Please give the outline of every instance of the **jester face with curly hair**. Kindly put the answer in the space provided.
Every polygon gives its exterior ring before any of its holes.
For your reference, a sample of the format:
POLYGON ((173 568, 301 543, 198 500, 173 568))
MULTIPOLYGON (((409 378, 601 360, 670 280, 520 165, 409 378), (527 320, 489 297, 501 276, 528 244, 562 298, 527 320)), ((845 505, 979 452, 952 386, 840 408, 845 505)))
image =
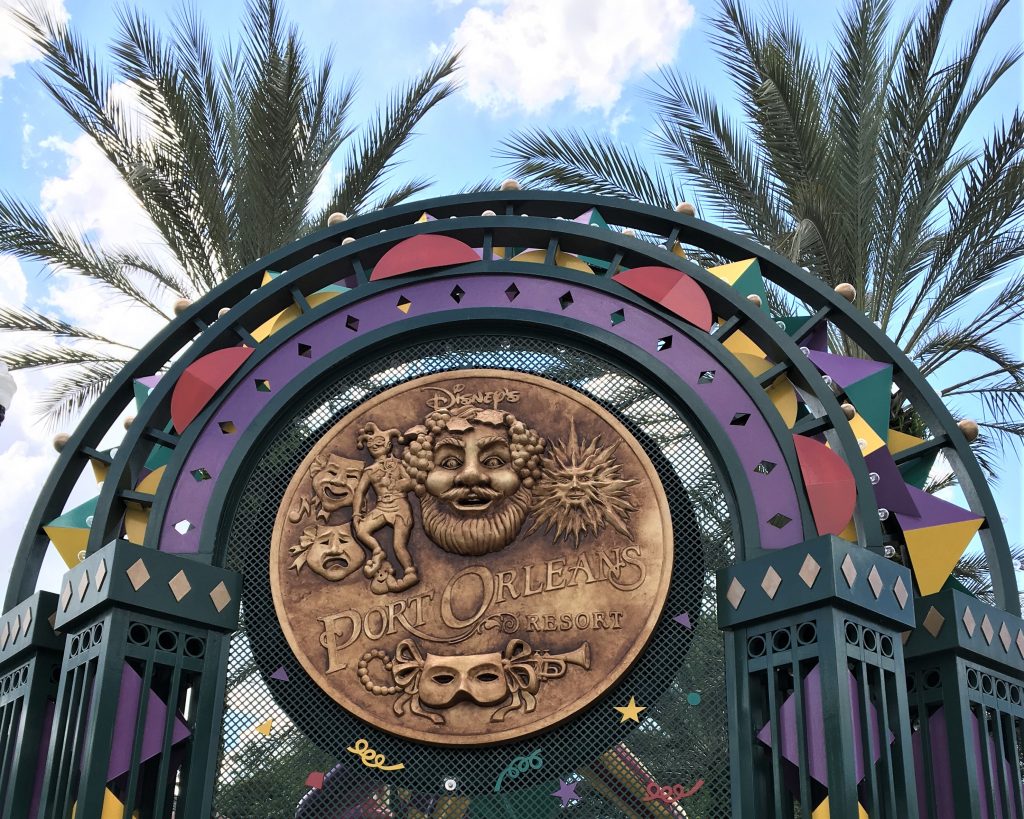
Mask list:
POLYGON ((498 410, 465 407, 451 413, 446 410, 435 411, 425 418, 425 425, 408 431, 404 437, 409 443, 403 455, 420 500, 424 530, 433 542, 446 551, 460 555, 477 556, 501 550, 513 541, 519 532, 529 511, 534 483, 541 477, 540 458, 545 446, 545 440, 512 415, 498 410))

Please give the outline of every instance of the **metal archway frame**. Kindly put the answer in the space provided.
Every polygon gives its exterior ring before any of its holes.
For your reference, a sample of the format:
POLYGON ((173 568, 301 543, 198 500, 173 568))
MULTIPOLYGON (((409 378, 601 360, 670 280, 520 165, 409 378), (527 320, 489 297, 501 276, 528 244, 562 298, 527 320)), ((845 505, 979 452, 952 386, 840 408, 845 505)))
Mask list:
MULTIPOLYGON (((814 763, 831 776, 831 816, 854 819, 857 800, 867 800, 872 816, 916 809, 910 719, 945 709, 952 767, 964 771, 966 785, 948 800, 971 819, 987 784, 1024 811, 1024 795, 990 767, 975 769, 970 719, 989 708, 1015 738, 1024 724, 1024 639, 1013 567, 998 511, 969 446, 939 397, 896 346, 842 298, 787 260, 708 223, 653 207, 600 197, 540 192, 511 191, 437 198, 347 220, 254 263, 207 294, 151 341, 93 406, 62 452, 30 518, 19 552, 0 625, 0 673, 31 655, 53 664, 53 637, 35 632, 51 611, 56 628, 68 633, 59 688, 32 683, 24 714, 35 714, 53 700, 57 720, 90 731, 96 759, 81 761, 81 745, 54 727, 43 810, 66 810, 75 766, 83 765, 80 804, 98 805, 104 794, 123 664, 146 668, 147 681, 171 673, 170 700, 188 686, 206 724, 181 769, 186 804, 208 816, 229 634, 237 622, 242 581, 223 566, 222 538, 252 444, 271 431, 304 390, 361 357, 445 332, 446 328, 487 329, 584 345, 600 358, 625 367, 688 418, 707 448, 730 503, 739 561, 718 577, 718 618, 726 636, 734 816, 751 816, 768 804, 780 818, 795 800, 808 812, 821 805, 821 792, 808 776, 814 763), (930 439, 895 456, 898 464, 943 453, 954 469, 973 513, 984 518, 980 536, 992 570, 997 609, 950 589, 913 603, 910 571, 883 556, 886 535, 861 445, 834 392, 796 340, 827 322, 884 365, 931 433, 930 439), (72 489, 90 460, 107 469, 90 528, 86 559, 67 574, 59 597, 31 595, 48 541, 42 527, 62 513, 72 489), (801 438, 826 441, 848 466, 855 497, 856 542, 819 537, 796 445, 801 438), (795 337, 734 287, 674 252, 678 241, 733 261, 756 260, 764 279, 804 303, 810 316, 795 337), (670 268, 695 281, 712 309, 713 333, 613 280, 618 271, 647 266, 670 268), (253 349, 182 431, 171 431, 171 400, 181 375, 205 355, 243 345, 253 349), (820 734, 835 738, 818 760, 810 738, 798 739, 799 784, 793 791, 783 775, 782 701, 787 685, 824 703, 820 734), (405 240, 440 235, 479 249, 480 260, 372 278, 381 257, 405 240), (882 729, 894 740, 882 750, 888 774, 857 774, 851 764, 860 723, 891 696, 882 729), (133 397, 135 379, 161 374, 115 454, 97 448, 133 397), (806 412, 790 429, 764 390, 783 375, 797 388, 806 412), (138 624, 204 650, 204 655, 171 661, 171 652, 135 639, 138 624), (770 363, 757 377, 724 345, 742 332, 770 363), (128 508, 148 510, 142 551, 120 540, 128 508), (152 495, 137 488, 158 448, 165 454, 162 480, 152 495), (494 248, 542 248, 543 263, 496 258, 494 248), (573 219, 596 208, 608 224, 662 240, 652 241, 573 219), (288 309, 299 312, 293 321, 257 341, 256 329, 288 309), (558 265, 565 252, 594 261, 593 275, 558 265), (922 683, 907 699, 901 632, 909 630, 907 672, 922 683), (729 426, 734 413, 750 416, 755 442, 729 426), (786 513, 769 529, 770 497, 786 495, 786 513), (938 661, 946 692, 940 701, 926 683, 938 661), (313 293, 338 283, 348 290, 314 306, 313 293), (175 605, 195 587, 205 592, 188 613, 175 605), (83 634, 106 633, 106 642, 83 653, 83 634), (272 374, 273 390, 254 394, 253 382, 272 374), (224 420, 240 422, 229 441, 217 429, 224 420), (713 389, 697 377, 703 369, 719 372, 713 389), (191 515, 188 537, 174 528, 183 515, 191 515), (770 481, 750 468, 771 460, 770 481), (83 677, 94 659, 101 664, 94 683, 83 677), (516 299, 501 297, 508 283, 518 284, 516 299), (984 684, 1005 693, 993 701, 984 684), (398 297, 413 305, 397 314, 398 297), (214 465, 201 484, 194 474, 214 465), (771 644, 767 656, 750 648, 771 644)), ((932 747, 917 789, 936 786, 932 747)), ((136 731, 131 764, 141 764, 141 738, 136 731)))

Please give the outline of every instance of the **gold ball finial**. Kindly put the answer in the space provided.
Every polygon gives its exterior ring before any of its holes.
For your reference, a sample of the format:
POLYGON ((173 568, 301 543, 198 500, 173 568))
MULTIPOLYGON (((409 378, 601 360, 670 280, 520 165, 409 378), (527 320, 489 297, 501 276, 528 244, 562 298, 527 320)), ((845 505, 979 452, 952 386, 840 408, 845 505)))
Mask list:
POLYGON ((520 190, 521 187, 518 181, 513 179, 505 179, 500 185, 500 191, 509 191, 520 190))
POLYGON ((856 414, 856 410, 854 406, 847 402, 842 404, 841 405, 841 409, 848 420, 852 420, 856 414))
POLYGON ((840 296, 850 302, 852 302, 856 299, 857 293, 856 288, 850 283, 843 282, 835 286, 834 291, 840 296))
POLYGON ((327 225, 330 226, 346 221, 347 221, 348 217, 346 214, 338 212, 334 212, 329 215, 327 221, 327 225))
POLYGON ((124 430, 128 430, 135 421, 135 416, 127 416, 123 422, 124 430))
POLYGON ((696 214, 695 206, 691 203, 685 201, 678 203, 675 207, 675 211, 683 215, 694 217, 696 214))
POLYGON ((55 435, 53 441, 54 449, 59 453, 64 449, 70 438, 68 433, 61 432, 55 435))
POLYGON ((980 431, 979 425, 974 420, 965 418, 958 422, 958 426, 965 438, 969 443, 973 442, 978 438, 980 431))
POLYGON ((226 307, 219 309, 217 316, 218 318, 222 318, 224 316, 229 312, 230 312, 230 308, 226 307))
POLYGON ((484 216, 494 216, 496 215, 495 211, 488 209, 483 211, 481 215, 484 216))
POLYGON ((341 244, 344 245, 350 244, 354 242, 355 241, 355 237, 348 236, 343 239, 341 244))
POLYGON ((632 238, 636 238, 636 231, 632 228, 625 228, 622 232, 623 235, 632 238))
POLYGON ((182 298, 175 301, 173 308, 174 314, 178 316, 185 312, 193 303, 190 299, 182 298))
POLYGON ((747 296, 747 300, 753 303, 756 307, 760 308, 762 305, 762 301, 761 297, 757 294, 751 294, 747 296))

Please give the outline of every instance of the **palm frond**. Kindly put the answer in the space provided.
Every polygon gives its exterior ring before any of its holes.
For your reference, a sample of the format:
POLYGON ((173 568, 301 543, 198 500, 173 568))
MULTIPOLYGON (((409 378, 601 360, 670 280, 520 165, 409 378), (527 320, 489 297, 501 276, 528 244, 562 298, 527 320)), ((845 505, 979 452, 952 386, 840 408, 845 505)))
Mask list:
POLYGON ((122 369, 125 362, 105 361, 79 363, 51 384, 40 396, 38 404, 44 423, 51 428, 60 427, 75 417, 101 394, 122 369))
POLYGON ((325 222, 328 214, 335 211, 350 214, 359 212, 384 183, 395 164, 397 154, 408 142, 423 117, 435 106, 452 95, 459 88, 454 78, 459 53, 447 51, 439 55, 421 76, 393 95, 382 110, 378 110, 346 158, 341 181, 334 191, 327 206, 317 221, 321 224, 325 222))
POLYGON ((55 338, 74 339, 85 339, 121 347, 133 348, 86 329, 40 313, 29 308, 19 309, 0 305, 0 330, 42 333, 46 333, 55 338))
POLYGON ((512 176, 523 182, 547 186, 553 189, 622 197, 660 206, 672 206, 682 198, 682 193, 661 170, 648 168, 632 148, 615 144, 610 136, 588 134, 578 130, 569 129, 547 133, 538 130, 517 132, 503 141, 496 155, 507 162, 512 176))

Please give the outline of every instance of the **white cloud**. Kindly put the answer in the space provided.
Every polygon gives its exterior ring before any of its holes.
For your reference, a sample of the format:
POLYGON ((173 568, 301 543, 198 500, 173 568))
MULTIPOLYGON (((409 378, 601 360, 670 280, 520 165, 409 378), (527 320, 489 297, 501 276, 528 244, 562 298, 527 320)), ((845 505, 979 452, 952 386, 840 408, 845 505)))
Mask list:
POLYGON ((463 50, 462 64, 466 95, 475 106, 497 113, 520 109, 531 114, 540 112, 567 99, 578 109, 601 109, 607 114, 615 106, 627 81, 674 59, 683 32, 694 20, 694 9, 689 0, 634 0, 627 5, 618 0, 501 0, 476 4, 468 10, 450 39, 463 50))
MULTIPOLYGON (((24 4, 15 0, 0 0, 0 79, 15 77, 15 68, 18 64, 39 59, 39 54, 29 39, 23 32, 12 11, 17 8, 21 8, 24 4)), ((64 6, 64 0, 48 0, 42 5, 57 21, 65 22, 70 18, 64 6)))
POLYGON ((0 257, 0 304, 11 306, 22 306, 27 298, 27 279, 17 258, 5 255, 0 257))

